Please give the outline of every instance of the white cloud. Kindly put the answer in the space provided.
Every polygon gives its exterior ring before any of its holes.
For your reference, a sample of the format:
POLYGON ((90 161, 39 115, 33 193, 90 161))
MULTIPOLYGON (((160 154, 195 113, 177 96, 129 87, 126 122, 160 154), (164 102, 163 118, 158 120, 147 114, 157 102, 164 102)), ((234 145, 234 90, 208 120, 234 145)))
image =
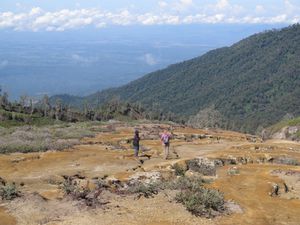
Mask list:
POLYGON ((33 7, 29 13, 30 16, 34 16, 42 13, 42 9, 39 7, 34 7, 34 9, 33 7))
POLYGON ((77 54, 72 54, 71 57, 73 61, 84 64, 89 64, 94 63, 98 61, 98 58, 96 57, 84 57, 77 54))
POLYGON ((151 66, 153 66, 157 64, 158 63, 157 61, 152 54, 148 53, 146 54, 142 57, 142 60, 147 64, 151 66))
POLYGON ((18 13, 10 12, 0 12, 0 28, 8 28, 16 30, 49 31, 62 31, 81 28, 81 27, 92 26, 97 28, 101 28, 113 25, 127 26, 130 25, 160 25, 167 24, 171 25, 201 23, 290 23, 294 23, 299 21, 300 9, 294 6, 291 8, 291 3, 287 0, 284 2, 286 6, 279 10, 270 12, 266 5, 256 5, 254 10, 248 10, 241 5, 230 4, 229 0, 220 0, 214 5, 207 5, 200 8, 196 7, 196 3, 191 0, 176 0, 175 5, 164 1, 159 2, 160 6, 166 6, 158 11, 152 11, 144 13, 134 13, 126 9, 115 11, 102 10, 97 8, 81 9, 64 9, 57 11, 48 12, 38 7, 34 7, 27 12, 18 13), (192 12, 187 10, 189 7, 192 12))
POLYGON ((245 9, 243 5, 237 4, 231 4, 229 0, 220 0, 215 4, 209 5, 206 7, 205 7, 208 12, 220 13, 220 12, 224 13, 229 16, 230 15, 240 15, 245 14, 245 9))

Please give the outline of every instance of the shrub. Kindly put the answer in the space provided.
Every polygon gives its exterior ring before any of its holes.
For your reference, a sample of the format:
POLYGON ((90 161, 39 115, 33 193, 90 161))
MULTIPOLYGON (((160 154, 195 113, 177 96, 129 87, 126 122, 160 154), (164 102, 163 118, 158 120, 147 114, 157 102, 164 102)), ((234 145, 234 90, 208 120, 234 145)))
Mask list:
POLYGON ((17 188, 15 184, 14 183, 12 184, 8 184, 1 186, 0 187, 0 195, 3 201, 4 200, 13 200, 15 198, 20 196, 20 193, 17 188))
POLYGON ((192 176, 194 177, 181 177, 174 181, 169 182, 168 184, 168 188, 174 190, 193 190, 201 186, 203 186, 204 183, 206 183, 206 181, 200 177, 192 176))
POLYGON ((161 188, 160 183, 154 183, 146 184, 138 182, 132 185, 128 188, 128 192, 134 194, 138 194, 137 198, 139 198, 143 196, 147 198, 152 197, 158 193, 161 188))
POLYGON ((67 178, 63 183, 62 188, 64 192, 68 195, 75 193, 77 189, 77 187, 72 180, 73 179, 67 178))
POLYGON ((179 165, 180 164, 176 163, 171 167, 175 170, 175 175, 178 176, 184 176, 186 171, 184 167, 179 165))
POLYGON ((224 211, 224 203, 225 203, 223 195, 220 192, 216 190, 207 189, 203 187, 198 187, 196 188, 190 189, 182 191, 176 195, 176 201, 182 203, 186 208, 189 211, 193 214, 197 216, 202 216, 204 215, 208 217, 212 217, 216 215, 216 212, 220 212, 224 211))

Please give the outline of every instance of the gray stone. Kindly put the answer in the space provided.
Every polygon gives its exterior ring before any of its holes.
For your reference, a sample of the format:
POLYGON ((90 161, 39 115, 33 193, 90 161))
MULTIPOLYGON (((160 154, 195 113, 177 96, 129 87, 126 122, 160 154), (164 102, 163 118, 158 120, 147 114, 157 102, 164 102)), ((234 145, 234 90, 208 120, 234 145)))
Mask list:
POLYGON ((188 161, 188 165, 189 169, 195 172, 201 173, 202 174, 206 176, 215 176, 216 174, 216 166, 214 160, 210 160, 207 158, 201 157, 199 157, 188 161))

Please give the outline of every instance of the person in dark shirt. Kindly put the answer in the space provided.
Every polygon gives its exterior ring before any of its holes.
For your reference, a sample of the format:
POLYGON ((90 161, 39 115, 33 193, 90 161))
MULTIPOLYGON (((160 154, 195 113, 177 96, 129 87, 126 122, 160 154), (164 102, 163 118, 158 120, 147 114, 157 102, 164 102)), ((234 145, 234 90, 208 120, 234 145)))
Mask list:
POLYGON ((140 143, 139 131, 137 130, 135 130, 135 134, 133 140, 134 156, 137 157, 138 157, 139 151, 139 141, 140 143))

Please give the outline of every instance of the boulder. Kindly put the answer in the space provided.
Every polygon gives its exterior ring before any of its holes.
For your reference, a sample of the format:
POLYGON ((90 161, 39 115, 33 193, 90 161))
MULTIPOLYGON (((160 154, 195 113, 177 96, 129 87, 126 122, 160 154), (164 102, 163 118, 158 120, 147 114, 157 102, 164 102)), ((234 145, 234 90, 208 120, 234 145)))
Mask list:
POLYGON ((62 190, 58 190, 58 189, 56 190, 49 190, 38 193, 43 199, 48 200, 53 200, 57 199, 59 200, 63 199, 64 195, 63 191, 62 190))
POLYGON ((177 162, 172 164, 172 168, 176 167, 180 167, 182 170, 187 171, 188 170, 188 166, 186 162, 187 161, 179 161, 177 162))
POLYGON ((189 170, 185 172, 185 176, 188 177, 194 177, 196 173, 196 172, 191 171, 193 170, 189 170))
POLYGON ((207 158, 201 157, 200 157, 190 160, 187 162, 189 170, 203 174, 205 176, 215 176, 216 174, 216 166, 214 161, 207 158))
POLYGON ((216 167, 220 167, 224 166, 224 162, 223 161, 219 159, 215 159, 214 162, 214 163, 216 167))
POLYGON ((171 170, 167 170, 161 171, 161 174, 162 180, 171 180, 176 178, 176 176, 173 170, 169 169, 171 170))
POLYGON ((113 185, 114 184, 121 183, 121 181, 113 176, 110 176, 106 178, 106 181, 108 185, 113 185))
POLYGON ((227 157, 228 163, 228 164, 237 165, 238 163, 238 161, 236 157, 230 155, 227 157))

